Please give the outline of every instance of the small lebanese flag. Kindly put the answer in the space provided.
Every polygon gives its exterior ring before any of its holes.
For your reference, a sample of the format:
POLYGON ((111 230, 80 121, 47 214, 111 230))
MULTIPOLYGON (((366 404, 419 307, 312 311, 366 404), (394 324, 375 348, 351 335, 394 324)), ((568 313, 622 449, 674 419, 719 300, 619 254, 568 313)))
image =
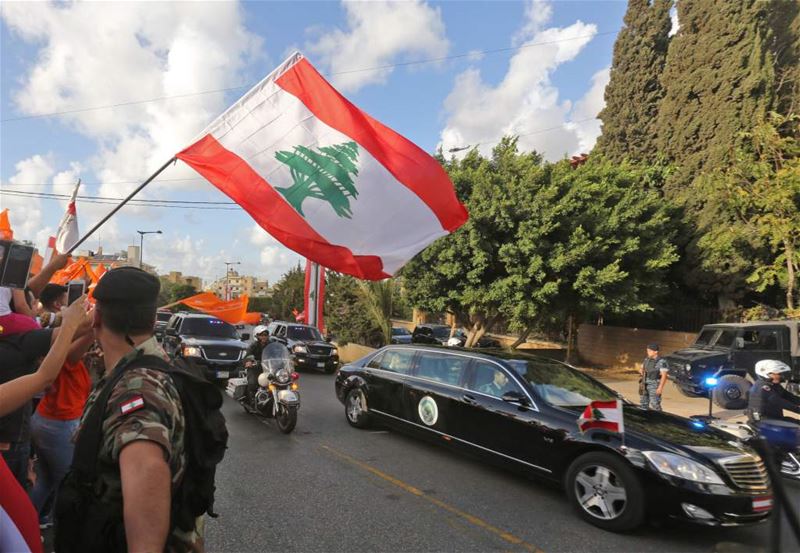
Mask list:
POLYGON ((592 429, 602 429, 622 434, 624 433, 624 428, 622 402, 618 400, 612 401, 593 401, 588 405, 578 419, 578 424, 579 428, 582 433, 592 429))
POLYGON ((79 239, 79 234, 76 207, 75 203, 81 180, 79 178, 73 190, 65 213, 60 223, 57 234, 56 239, 55 249, 60 252, 69 252, 72 247, 79 239))
POLYGON ((43 261, 43 265, 47 265, 53 257, 56 244, 56 236, 50 236, 47 245, 43 261))
POLYGON ((130 413, 140 409, 144 407, 144 401, 142 395, 137 395, 125 402, 120 405, 121 414, 126 415, 130 413))
POLYGON ((467 211, 457 198, 451 182, 441 165, 422 149, 357 108, 330 85, 300 53, 295 53, 212 123, 193 144, 176 155, 241 206, 268 232, 289 248, 329 269, 371 280, 387 278, 398 271, 410 259, 436 239, 451 233, 467 221, 467 211))
POLYGON ((768 496, 767 497, 755 498, 753 500, 753 512, 759 512, 770 511, 773 507, 773 502, 772 497, 768 496))

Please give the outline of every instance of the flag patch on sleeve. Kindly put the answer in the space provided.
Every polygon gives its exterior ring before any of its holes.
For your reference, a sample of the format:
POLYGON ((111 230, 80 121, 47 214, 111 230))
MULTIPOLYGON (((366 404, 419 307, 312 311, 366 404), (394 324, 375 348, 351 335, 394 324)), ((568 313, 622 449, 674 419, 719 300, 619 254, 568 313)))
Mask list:
POLYGON ((120 408, 121 414, 126 415, 130 413, 138 410, 144 407, 144 400, 141 394, 133 397, 127 401, 121 404, 120 408))

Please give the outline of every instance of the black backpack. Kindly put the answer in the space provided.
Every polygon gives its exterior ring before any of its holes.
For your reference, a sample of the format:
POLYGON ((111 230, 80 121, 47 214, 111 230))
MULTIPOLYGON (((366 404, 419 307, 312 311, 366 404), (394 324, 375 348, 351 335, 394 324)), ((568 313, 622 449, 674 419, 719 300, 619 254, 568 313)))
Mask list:
POLYGON ((115 368, 113 375, 104 386, 84 421, 77 439, 71 469, 59 488, 55 512, 55 550, 61 553, 83 553, 121 551, 127 550, 122 509, 122 505, 110 505, 97 500, 101 492, 97 478, 97 464, 102 435, 102 426, 108 400, 116 384, 127 370, 144 367, 169 374, 181 398, 185 423, 184 451, 186 458, 186 466, 181 483, 173 495, 168 550, 172 532, 176 527, 187 532, 194 529, 197 518, 206 514, 216 518, 214 511, 215 473, 227 447, 228 434, 224 417, 220 410, 223 400, 220 390, 201 376, 195 366, 181 359, 171 365, 159 357, 141 354, 125 365, 115 368))

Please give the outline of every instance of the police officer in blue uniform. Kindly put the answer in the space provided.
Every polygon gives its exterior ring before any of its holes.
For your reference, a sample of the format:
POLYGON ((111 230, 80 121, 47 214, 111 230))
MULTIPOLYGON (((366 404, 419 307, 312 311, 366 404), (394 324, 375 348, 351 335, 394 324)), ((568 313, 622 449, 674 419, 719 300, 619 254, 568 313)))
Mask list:
POLYGON ((667 380, 668 370, 668 365, 666 361, 659 356, 659 344, 652 343, 647 346, 647 355, 642 364, 642 368, 640 372, 642 383, 640 387, 640 408, 662 411, 661 400, 663 390, 667 380))
POLYGON ((765 419, 782 420, 798 424, 800 420, 794 418, 784 417, 784 410, 800 413, 800 398, 784 389, 781 383, 784 374, 791 372, 790 368, 786 363, 776 360, 763 360, 756 363, 755 370, 757 378, 750 390, 749 395, 747 414, 750 422, 756 425, 765 419))

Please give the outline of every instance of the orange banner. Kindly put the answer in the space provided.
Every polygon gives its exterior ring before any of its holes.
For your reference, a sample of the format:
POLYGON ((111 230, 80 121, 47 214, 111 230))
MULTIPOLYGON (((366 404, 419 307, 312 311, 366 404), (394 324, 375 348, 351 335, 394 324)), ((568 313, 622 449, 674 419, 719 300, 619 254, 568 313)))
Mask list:
POLYGON ((10 225, 8 214, 9 209, 3 209, 0 213, 0 239, 7 240, 13 240, 13 231, 10 225))
POLYGON ((247 312, 242 322, 249 325, 258 325, 261 320, 261 313, 257 312, 247 312))
POLYGON ((237 299, 229 301, 223 301, 214 294, 210 292, 204 292, 184 299, 179 302, 189 307, 216 317, 231 324, 237 324, 242 322, 245 318, 249 299, 246 294, 237 299))
POLYGON ((72 280, 91 278, 87 271, 88 267, 88 260, 84 258, 80 258, 63 269, 56 272, 50 282, 63 285, 72 280))

